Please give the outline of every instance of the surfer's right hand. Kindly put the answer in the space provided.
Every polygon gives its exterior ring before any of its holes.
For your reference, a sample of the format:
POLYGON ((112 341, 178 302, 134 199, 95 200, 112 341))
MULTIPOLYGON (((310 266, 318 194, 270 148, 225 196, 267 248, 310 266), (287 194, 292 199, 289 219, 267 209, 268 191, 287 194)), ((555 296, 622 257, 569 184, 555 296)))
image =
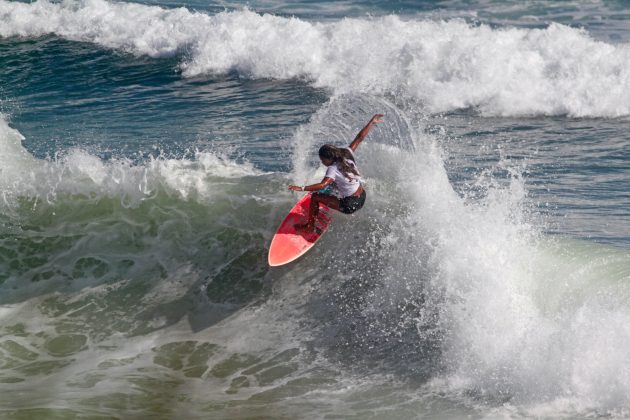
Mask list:
POLYGON ((294 191, 304 191, 303 187, 295 185, 289 185, 288 188, 289 190, 294 191))

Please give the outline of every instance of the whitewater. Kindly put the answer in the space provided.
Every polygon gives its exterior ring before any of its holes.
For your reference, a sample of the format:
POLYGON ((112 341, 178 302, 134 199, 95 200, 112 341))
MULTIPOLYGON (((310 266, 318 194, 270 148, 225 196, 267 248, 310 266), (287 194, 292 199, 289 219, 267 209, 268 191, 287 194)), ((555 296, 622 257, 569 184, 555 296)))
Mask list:
POLYGON ((276 3, 167 5, 97 0, 23 3, 0 0, 0 414, 7 418, 526 418, 626 418, 630 411, 630 230, 627 211, 630 149, 627 132, 630 47, 625 41, 630 19, 607 3, 551 2, 547 6, 446 2, 439 8, 428 3, 394 11, 356 0, 348 10, 325 3, 285 6, 276 3), (365 208, 353 216, 336 215, 332 228, 310 253, 287 267, 268 268, 266 254, 273 233, 298 196, 287 191, 287 184, 316 182, 324 173, 315 152, 322 143, 346 144, 376 111, 386 114, 356 154, 369 193, 365 208), (599 29, 608 18, 613 29, 599 29))
POLYGON ((543 29, 492 28, 487 25, 473 25, 462 20, 439 21, 409 20, 394 15, 370 19, 345 19, 332 23, 320 23, 259 13, 249 10, 223 12, 212 16, 183 8, 167 9, 130 3, 114 3, 101 0, 67 1, 60 3, 39 0, 33 3, 1 1, 0 9, 3 19, 0 37, 35 37, 52 34, 74 41, 91 42, 107 48, 153 57, 183 56, 179 66, 186 77, 235 71, 247 77, 280 79, 303 78, 337 93, 360 92, 403 94, 423 103, 430 112, 442 112, 454 109, 475 107, 484 115, 516 116, 539 115, 566 115, 578 117, 610 117, 627 116, 630 112, 630 103, 625 93, 630 85, 630 73, 627 67, 630 51, 626 44, 612 45, 593 39, 586 31, 553 23, 543 29))

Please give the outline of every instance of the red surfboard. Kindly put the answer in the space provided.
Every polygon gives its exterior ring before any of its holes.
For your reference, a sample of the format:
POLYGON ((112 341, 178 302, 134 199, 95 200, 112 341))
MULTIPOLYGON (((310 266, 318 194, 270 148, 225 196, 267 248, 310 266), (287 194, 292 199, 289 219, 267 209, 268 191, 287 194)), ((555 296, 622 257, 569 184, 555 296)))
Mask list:
POLYGON ((268 257, 269 266, 278 266, 286 264, 295 260, 308 251, 319 239, 328 228, 332 220, 330 213, 331 211, 328 207, 320 203, 319 213, 315 224, 316 228, 314 231, 296 230, 294 224, 302 224, 307 222, 308 212, 311 200, 311 194, 307 194, 294 206, 280 225, 271 242, 268 257))

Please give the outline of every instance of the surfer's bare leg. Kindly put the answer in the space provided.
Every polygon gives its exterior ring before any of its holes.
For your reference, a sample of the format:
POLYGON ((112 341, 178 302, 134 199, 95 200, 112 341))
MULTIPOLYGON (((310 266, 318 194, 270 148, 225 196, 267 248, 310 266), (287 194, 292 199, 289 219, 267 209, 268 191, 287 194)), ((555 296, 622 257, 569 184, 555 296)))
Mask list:
POLYGON ((315 228, 315 221, 317 217, 319 210, 319 203, 323 203, 330 208, 337 210, 339 210, 339 199, 334 196, 329 194, 313 193, 311 199, 308 218, 307 223, 303 224, 296 224, 295 227, 297 229, 312 230, 315 228))

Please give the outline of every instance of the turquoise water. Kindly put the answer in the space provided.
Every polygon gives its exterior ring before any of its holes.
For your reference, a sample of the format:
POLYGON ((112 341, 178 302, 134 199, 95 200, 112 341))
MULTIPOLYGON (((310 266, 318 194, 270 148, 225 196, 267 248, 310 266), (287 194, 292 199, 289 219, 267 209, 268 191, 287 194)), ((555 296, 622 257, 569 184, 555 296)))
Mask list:
POLYGON ((100 0, 25 3, 0 0, 0 408, 3 418, 553 418, 627 417, 630 406, 630 311, 629 157, 630 17, 623 2, 379 2, 373 1, 303 2, 111 2, 100 0), (271 269, 266 261, 269 242, 279 223, 300 195, 288 192, 287 184, 314 182, 324 174, 315 154, 321 143, 347 144, 377 111, 386 115, 356 153, 369 196, 365 207, 354 216, 339 215, 318 246, 292 265, 271 269))

